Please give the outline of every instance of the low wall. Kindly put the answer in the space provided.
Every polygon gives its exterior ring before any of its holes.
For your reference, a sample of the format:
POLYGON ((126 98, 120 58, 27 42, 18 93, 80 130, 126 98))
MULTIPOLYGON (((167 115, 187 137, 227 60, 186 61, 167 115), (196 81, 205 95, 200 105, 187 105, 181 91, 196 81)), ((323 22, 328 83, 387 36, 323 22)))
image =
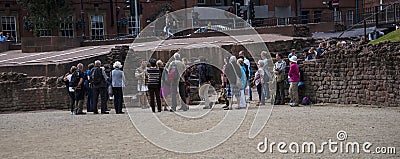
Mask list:
POLYGON ((10 43, 8 42, 0 42, 0 53, 3 52, 10 50, 9 49, 10 43))
POLYGON ((21 48, 23 53, 43 52, 56 51, 60 51, 78 47, 81 45, 82 39, 80 38, 73 38, 54 36, 49 36, 47 37, 23 37, 21 40, 22 44, 21 48))
POLYGON ((375 45, 351 45, 344 48, 338 48, 330 51, 321 59, 314 62, 306 62, 300 65, 300 69, 304 72, 304 78, 305 86, 304 95, 309 96, 313 102, 348 104, 377 105, 395 107, 399 106, 400 100, 400 90, 400 65, 400 43, 382 43, 375 45))
POLYGON ((54 109, 68 109, 69 97, 66 88, 65 88, 61 77, 29 77, 25 74, 9 72, 10 73, 1 73, 0 76, 0 112, 23 111, 35 110, 54 109))
POLYGON ((82 41, 81 45, 82 47, 91 46, 109 45, 124 44, 129 44, 133 43, 135 39, 131 38, 126 38, 128 39, 108 40, 92 40, 82 41))

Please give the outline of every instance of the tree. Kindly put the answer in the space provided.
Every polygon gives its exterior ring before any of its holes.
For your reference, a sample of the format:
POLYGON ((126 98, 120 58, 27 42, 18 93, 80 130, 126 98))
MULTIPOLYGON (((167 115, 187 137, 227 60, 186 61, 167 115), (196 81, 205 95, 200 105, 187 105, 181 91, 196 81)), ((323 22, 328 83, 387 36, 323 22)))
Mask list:
POLYGON ((20 4, 27 12, 27 17, 25 20, 28 26, 25 27, 25 29, 32 30, 35 36, 38 36, 38 29, 46 29, 50 30, 55 29, 59 29, 61 23, 68 19, 67 17, 71 15, 73 10, 70 6, 72 6, 72 0, 16 0, 18 4, 20 4))

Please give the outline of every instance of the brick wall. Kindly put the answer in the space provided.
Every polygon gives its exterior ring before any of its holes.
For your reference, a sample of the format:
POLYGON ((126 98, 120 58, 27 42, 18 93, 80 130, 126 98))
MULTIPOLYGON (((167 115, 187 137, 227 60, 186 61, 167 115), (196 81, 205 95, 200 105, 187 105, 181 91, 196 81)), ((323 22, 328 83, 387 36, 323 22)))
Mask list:
POLYGON ((21 111, 37 110, 52 109, 67 109, 69 101, 67 91, 62 82, 62 77, 28 77, 26 74, 11 72, 7 73, 0 73, 0 112, 21 111))
POLYGON ((0 53, 3 52, 10 50, 9 49, 9 47, 10 43, 8 42, 0 42, 0 53))
POLYGON ((39 52, 58 51, 66 50, 68 49, 78 47, 81 45, 82 39, 80 38, 71 38, 65 37, 51 36, 49 37, 23 37, 22 40, 22 52, 25 53, 39 52))
POLYGON ((315 62, 306 62, 299 67, 304 71, 304 77, 305 87, 304 94, 312 99, 313 102, 349 104, 376 105, 396 107, 400 102, 400 90, 400 66, 397 64, 400 63, 400 43, 382 43, 375 45, 354 45, 346 46, 345 49, 338 49, 332 50, 322 59, 315 62))

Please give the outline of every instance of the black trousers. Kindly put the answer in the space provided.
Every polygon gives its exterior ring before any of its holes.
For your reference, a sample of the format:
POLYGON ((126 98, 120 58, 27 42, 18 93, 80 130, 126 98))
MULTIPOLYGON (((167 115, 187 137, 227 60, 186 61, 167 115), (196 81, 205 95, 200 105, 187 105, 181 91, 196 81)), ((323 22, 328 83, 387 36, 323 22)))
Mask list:
POLYGON ((122 87, 114 87, 112 88, 113 92, 114 100, 114 105, 116 113, 121 113, 122 111, 123 100, 123 96, 122 87))
POLYGON ((154 111, 155 113, 155 99, 157 102, 157 109, 160 113, 161 109, 161 104, 160 91, 160 87, 158 86, 153 86, 155 87, 149 86, 149 92, 148 90, 150 97, 150 105, 153 113, 154 111))
POLYGON ((70 100, 70 107, 71 113, 75 111, 75 93, 73 92, 69 92, 70 100))
POLYGON ((93 88, 93 112, 97 113, 98 111, 97 107, 98 101, 99 94, 101 97, 101 112, 106 112, 107 110, 107 94, 106 87, 101 87, 99 88, 93 88))
POLYGON ((276 82, 276 95, 274 104, 284 104, 285 96, 284 91, 284 87, 285 81, 280 81, 282 82, 276 82))

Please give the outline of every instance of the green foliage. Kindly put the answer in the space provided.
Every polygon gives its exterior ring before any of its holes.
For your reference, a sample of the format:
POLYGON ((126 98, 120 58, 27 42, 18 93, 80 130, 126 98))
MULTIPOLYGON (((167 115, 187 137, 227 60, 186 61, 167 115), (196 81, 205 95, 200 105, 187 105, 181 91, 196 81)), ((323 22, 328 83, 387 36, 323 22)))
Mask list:
POLYGON ((390 33, 375 40, 370 42, 369 44, 376 44, 380 42, 386 42, 384 41, 395 42, 400 42, 400 30, 396 30, 391 32, 390 33))
POLYGON ((50 30, 59 28, 61 22, 65 22, 65 19, 72 14, 72 0, 16 0, 18 4, 19 4, 28 12, 26 20, 27 22, 28 20, 31 26, 24 29, 26 29, 34 31, 34 34, 37 35, 37 29, 48 29, 50 30))

